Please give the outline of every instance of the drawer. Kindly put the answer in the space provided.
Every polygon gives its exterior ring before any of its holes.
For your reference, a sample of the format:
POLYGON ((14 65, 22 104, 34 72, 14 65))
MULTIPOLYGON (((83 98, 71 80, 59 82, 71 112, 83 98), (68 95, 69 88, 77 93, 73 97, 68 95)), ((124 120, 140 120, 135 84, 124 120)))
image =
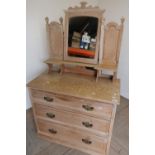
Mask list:
POLYGON ((70 144, 79 148, 89 149, 90 150, 100 153, 105 154, 106 146, 107 148, 107 140, 101 139, 101 138, 88 133, 89 132, 85 132, 82 130, 77 130, 70 128, 54 123, 52 123, 38 119, 38 124, 40 132, 46 136, 48 136, 52 139, 51 140, 63 141, 65 143, 70 143, 70 144))
POLYGON ((36 115, 41 117, 44 118, 48 118, 46 119, 57 121, 68 124, 68 125, 73 126, 79 127, 92 132, 95 131, 98 135, 98 131, 100 131, 99 133, 104 135, 108 135, 110 124, 110 122, 106 120, 103 120, 81 114, 79 114, 71 112, 65 111, 62 109, 57 109, 53 108, 43 105, 39 104, 35 104, 35 107, 36 115))
POLYGON ((55 94, 51 93, 47 93, 42 91, 32 90, 32 97, 33 101, 36 100, 34 101, 45 103, 47 105, 51 105, 62 107, 73 110, 79 111, 89 115, 98 116, 106 118, 110 120, 111 118, 112 113, 113 109, 113 105, 111 104, 100 102, 89 100, 79 98, 68 96, 55 94))

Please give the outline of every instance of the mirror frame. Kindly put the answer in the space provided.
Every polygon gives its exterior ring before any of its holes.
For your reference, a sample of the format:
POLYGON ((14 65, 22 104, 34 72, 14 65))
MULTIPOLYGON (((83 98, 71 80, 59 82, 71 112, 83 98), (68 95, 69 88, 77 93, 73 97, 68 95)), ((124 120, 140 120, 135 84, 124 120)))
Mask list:
POLYGON ((94 7, 90 6, 86 7, 87 2, 81 2, 81 6, 80 7, 76 6, 73 8, 74 7, 69 7, 68 10, 65 10, 65 20, 64 37, 64 60, 77 62, 93 64, 98 64, 99 60, 99 52, 103 52, 104 51, 100 51, 100 41, 101 25, 103 17, 104 10, 99 9, 99 7, 94 7), (96 45, 95 56, 94 58, 83 58, 71 56, 68 55, 68 38, 69 26, 69 22, 70 18, 75 17, 80 17, 78 16, 83 16, 83 17, 87 16, 90 17, 94 17, 98 18, 98 22, 97 37, 96 45))

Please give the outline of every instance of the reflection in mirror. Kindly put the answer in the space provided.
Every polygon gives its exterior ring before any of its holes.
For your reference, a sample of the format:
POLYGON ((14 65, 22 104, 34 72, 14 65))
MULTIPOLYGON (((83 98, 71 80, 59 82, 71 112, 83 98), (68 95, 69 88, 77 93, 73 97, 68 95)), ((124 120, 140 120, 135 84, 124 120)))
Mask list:
POLYGON ((68 54, 69 56, 85 58, 93 58, 95 57, 96 41, 97 32, 98 24, 98 18, 93 17, 81 16, 79 17, 74 17, 70 18, 69 22, 68 47, 68 54))

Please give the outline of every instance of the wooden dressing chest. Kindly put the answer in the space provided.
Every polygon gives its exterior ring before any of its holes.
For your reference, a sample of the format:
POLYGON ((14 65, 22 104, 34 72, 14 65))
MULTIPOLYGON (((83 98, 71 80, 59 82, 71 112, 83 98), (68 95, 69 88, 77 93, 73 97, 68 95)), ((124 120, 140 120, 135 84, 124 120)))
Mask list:
POLYGON ((104 78, 98 80, 98 82, 95 81, 94 77, 78 75, 66 73, 61 76, 60 74, 56 73, 51 74, 45 74, 41 75, 29 83, 28 85, 32 104, 35 121, 37 129, 38 135, 46 139, 54 142, 60 144, 73 148, 77 149, 92 155, 108 155, 112 133, 114 121, 116 110, 116 108, 120 101, 120 85, 119 80, 112 80, 104 78))

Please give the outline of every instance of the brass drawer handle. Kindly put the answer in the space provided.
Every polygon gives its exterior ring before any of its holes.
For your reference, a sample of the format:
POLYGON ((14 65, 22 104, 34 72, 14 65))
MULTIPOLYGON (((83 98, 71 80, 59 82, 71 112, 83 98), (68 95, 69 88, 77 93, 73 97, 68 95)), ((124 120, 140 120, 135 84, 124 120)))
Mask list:
POLYGON ((95 108, 88 105, 82 105, 83 108, 88 111, 93 111, 94 109, 95 108))
POLYGON ((48 131, 52 134, 57 134, 57 131, 54 129, 48 129, 48 131))
POLYGON ((86 144, 90 144, 89 145, 93 142, 88 139, 82 139, 82 142, 86 144))
POLYGON ((93 126, 94 125, 88 122, 82 122, 83 125, 88 128, 92 128, 93 126))
POLYGON ((44 96, 44 100, 48 101, 49 102, 53 102, 54 99, 46 96, 44 96))
POLYGON ((55 114, 51 113, 46 113, 47 117, 51 118, 55 118, 55 114))

